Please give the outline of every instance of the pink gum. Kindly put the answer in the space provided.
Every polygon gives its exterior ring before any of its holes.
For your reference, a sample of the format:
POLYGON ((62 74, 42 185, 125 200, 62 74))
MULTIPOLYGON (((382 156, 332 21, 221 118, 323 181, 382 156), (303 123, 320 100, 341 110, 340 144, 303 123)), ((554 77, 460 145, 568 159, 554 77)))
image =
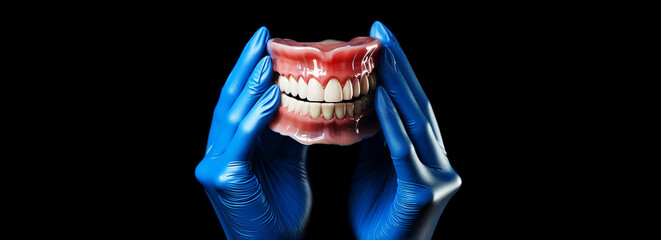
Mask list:
POLYGON ((302 116, 292 111, 288 111, 286 107, 281 106, 278 110, 276 114, 271 120, 269 124, 270 129, 285 136, 289 136, 300 143, 305 145, 318 144, 326 144, 349 145, 353 144, 363 139, 374 135, 381 128, 376 115, 372 108, 365 111, 363 115, 358 114, 352 118, 347 116, 343 119, 332 118, 331 120, 326 120, 322 117, 315 119, 310 118, 309 115, 302 116))
POLYGON ((322 86, 325 86, 331 78, 336 78, 343 87, 348 79, 358 79, 367 74, 371 73, 376 66, 377 58, 382 44, 376 39, 371 37, 356 37, 348 42, 344 42, 332 44, 310 43, 299 43, 293 40, 276 38, 269 40, 267 47, 268 51, 271 56, 274 71, 286 76, 291 76, 298 80, 301 76, 307 84, 310 78, 314 78, 318 80, 322 86))

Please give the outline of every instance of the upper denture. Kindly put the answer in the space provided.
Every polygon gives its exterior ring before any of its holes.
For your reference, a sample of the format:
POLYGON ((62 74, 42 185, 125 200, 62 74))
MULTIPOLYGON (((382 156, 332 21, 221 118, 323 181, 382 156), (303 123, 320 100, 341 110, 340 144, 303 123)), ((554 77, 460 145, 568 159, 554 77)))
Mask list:
POLYGON ((381 45, 375 37, 356 37, 347 42, 328 40, 317 42, 298 42, 293 40, 276 38, 270 40, 266 46, 272 60, 273 70, 278 73, 274 83, 279 86, 281 92, 281 106, 269 124, 270 129, 283 135, 288 136, 303 144, 327 143, 345 145, 352 144, 376 133, 380 127, 372 111, 373 95, 377 82, 375 68, 381 45))
MULTIPOLYGON (((274 38, 270 40, 267 45, 268 52, 271 56, 274 71, 289 78, 291 82, 296 82, 302 79, 308 85, 311 79, 315 79, 325 89, 330 81, 333 88, 340 88, 340 91, 349 92, 345 87, 347 80, 354 81, 363 77, 372 72, 377 61, 375 53, 380 49, 381 45, 377 39, 372 37, 356 37, 347 42, 332 40, 327 40, 320 42, 299 42, 289 39, 274 38), (339 85, 331 81, 331 79, 336 80, 339 85)), ((335 102, 338 99, 318 99, 335 102)), ((343 98, 347 98, 346 93, 343 98)))

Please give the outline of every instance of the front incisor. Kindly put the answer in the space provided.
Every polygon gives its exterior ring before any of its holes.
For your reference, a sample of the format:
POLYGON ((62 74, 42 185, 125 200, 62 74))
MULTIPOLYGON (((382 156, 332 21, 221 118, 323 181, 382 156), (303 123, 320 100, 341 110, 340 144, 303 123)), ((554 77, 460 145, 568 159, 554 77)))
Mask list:
POLYGON ((321 85, 316 79, 312 78, 311 78, 308 83, 307 90, 307 99, 310 101, 324 101, 324 90, 321 85))
POLYGON ((324 119, 329 120, 331 120, 334 114, 334 104, 332 103, 322 103, 321 106, 321 111, 324 118, 324 119))
POLYGON ((324 101, 327 102, 341 102, 342 100, 342 89, 340 84, 338 80, 334 78, 332 78, 328 82, 324 91, 324 101))

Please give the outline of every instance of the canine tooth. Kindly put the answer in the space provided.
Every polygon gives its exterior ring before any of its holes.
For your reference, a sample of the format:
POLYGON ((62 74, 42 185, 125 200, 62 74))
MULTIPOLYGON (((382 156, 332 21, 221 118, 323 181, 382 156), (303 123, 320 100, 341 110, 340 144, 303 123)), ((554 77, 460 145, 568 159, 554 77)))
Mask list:
POLYGON ((289 83, 288 79, 284 75, 280 75, 278 79, 278 86, 280 87, 281 91, 281 92, 290 93, 289 87, 289 83))
POLYGON ((314 119, 315 119, 319 117, 321 113, 321 103, 310 103, 310 110, 309 108, 310 116, 314 119))
POLYGON ((302 103, 303 103, 300 111, 300 115, 303 116, 305 116, 308 112, 309 114, 310 108, 310 104, 311 103, 307 102, 302 101, 302 103))
POLYGON ((335 116, 339 119, 344 119, 345 115, 346 108, 345 103, 336 103, 334 104, 335 116))
POLYGON ((303 102, 304 101, 296 100, 295 101, 295 110, 294 108, 295 113, 300 113, 302 108, 303 102))
POLYGON ((302 77, 299 77, 297 87, 298 85, 298 94, 301 99, 306 99, 307 95, 307 85, 302 77))
POLYGON ((354 102, 354 113, 357 115, 362 113, 362 99, 360 99, 354 102))
POLYGON ((298 88, 297 81, 292 77, 294 76, 290 76, 289 79, 289 85, 290 91, 293 97, 298 95, 298 88))
POLYGON ((322 103, 321 106, 321 111, 323 115, 326 120, 331 120, 333 116, 334 110, 334 104, 332 103, 322 103))
POLYGON ((359 93, 362 95, 366 95, 368 93, 369 89, 369 83, 367 77, 367 75, 363 75, 361 78, 360 83, 361 84, 360 89, 361 92, 359 93))
POLYGON ((361 91, 360 87, 360 83, 359 79, 355 79, 352 84, 353 88, 353 97, 357 97, 359 96, 361 91))
POLYGON ((353 89, 351 80, 350 79, 346 81, 345 85, 342 89, 342 92, 343 100, 350 100, 353 96, 353 89))
POLYGON ((333 78, 331 79, 330 79, 325 88, 324 93, 324 101, 327 102, 338 102, 342 101, 342 88, 338 80, 334 78, 333 78))
POLYGON ((312 78, 310 78, 307 88, 307 99, 311 101, 324 101, 324 90, 321 85, 316 79, 312 78))
POLYGON ((352 103, 346 103, 346 111, 348 115, 352 118, 353 118, 354 114, 354 103, 350 102, 352 103))

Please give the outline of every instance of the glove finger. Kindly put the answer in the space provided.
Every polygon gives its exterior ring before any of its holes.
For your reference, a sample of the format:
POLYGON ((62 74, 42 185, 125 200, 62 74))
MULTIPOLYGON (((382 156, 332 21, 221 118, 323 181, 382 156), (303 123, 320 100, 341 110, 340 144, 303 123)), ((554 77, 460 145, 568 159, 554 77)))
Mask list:
POLYGON ((254 69, 248 81, 237 99, 224 117, 228 120, 221 124, 219 123, 212 123, 212 130, 222 128, 223 134, 218 135, 213 139, 209 139, 209 148, 213 149, 211 154, 219 154, 224 152, 227 146, 227 144, 233 136, 239 124, 244 118, 271 83, 272 72, 271 67, 271 61, 269 56, 264 56, 254 69))
POLYGON ((399 116, 398 112, 383 86, 378 86, 375 95, 375 106, 377 115, 390 152, 393 163, 398 179, 409 182, 421 182, 419 173, 416 166, 419 162, 416 155, 416 151, 399 116))
POLYGON ((426 118, 430 123, 437 141, 441 144, 442 148, 444 149, 440 132, 433 109, 410 64, 400 45, 395 37, 392 33, 385 25, 378 21, 375 21, 371 27, 370 36, 377 38, 381 41, 382 45, 390 48, 406 81, 418 105, 426 118))
POLYGON ((216 111, 224 115, 226 112, 235 101, 242 90, 252 71, 258 62, 266 53, 266 48, 267 42, 270 38, 270 33, 266 27, 262 27, 255 32, 255 33, 245 46, 240 56, 227 79, 222 89, 216 111))
POLYGON ((250 155, 252 148, 257 141, 257 137, 264 131, 270 120, 277 110, 280 104, 280 90, 275 84, 274 86, 269 87, 240 123, 227 149, 229 149, 223 153, 231 159, 244 160, 249 160, 248 156, 250 155))
POLYGON ((392 99, 404 122, 404 125, 417 151, 419 159, 426 165, 431 168, 441 168, 441 163, 438 156, 445 156, 434 135, 433 130, 417 103, 411 90, 406 83, 398 67, 398 63, 390 50, 387 46, 382 49, 383 53, 380 62, 379 72, 382 85, 392 99))
POLYGON ((208 138, 206 151, 207 155, 212 149, 212 145, 226 145, 234 132, 228 132, 223 128, 226 124, 226 116, 229 109, 233 104, 244 87, 249 76, 253 71, 258 62, 266 53, 266 43, 270 37, 269 30, 262 26, 251 38, 244 48, 238 60, 226 81, 221 92, 219 100, 214 111, 211 127, 208 138), (228 136, 224 142, 217 142, 218 136, 227 134, 228 136))

